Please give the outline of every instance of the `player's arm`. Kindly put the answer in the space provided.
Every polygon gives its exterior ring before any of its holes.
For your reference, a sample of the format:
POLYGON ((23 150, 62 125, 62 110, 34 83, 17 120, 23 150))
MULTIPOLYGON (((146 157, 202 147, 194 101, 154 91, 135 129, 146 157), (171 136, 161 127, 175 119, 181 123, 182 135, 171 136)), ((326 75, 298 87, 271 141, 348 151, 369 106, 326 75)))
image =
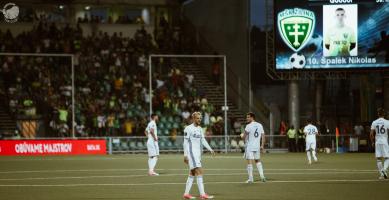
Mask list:
POLYGON ((148 132, 147 134, 147 130, 145 130, 144 133, 147 138, 148 132))
POLYGON ((371 129, 370 134, 370 139, 373 146, 374 146, 375 140, 374 142, 375 136, 375 129, 371 129))
POLYGON ((240 137, 241 137, 245 142, 248 134, 248 133, 249 132, 245 131, 241 133, 240 137))
POLYGON ((351 31, 350 42, 350 51, 354 49, 356 46, 356 38, 354 32, 355 31, 351 31))
POLYGON ((184 161, 187 165, 188 163, 188 155, 189 149, 188 149, 189 147, 188 142, 188 138, 189 138, 188 134, 184 131, 184 140, 183 144, 184 156, 184 161))
POLYGON ((155 134, 154 133, 154 128, 150 128, 150 131, 149 131, 151 135, 154 140, 154 141, 158 141, 158 140, 155 134))
POLYGON ((261 137, 261 139, 262 143, 260 147, 263 152, 265 148, 264 147, 264 146, 266 142, 266 140, 265 133, 263 133, 261 137))
POLYGON ((209 151, 210 151, 212 155, 215 155, 215 153, 206 140, 203 133, 202 132, 202 136, 201 140, 203 141, 201 141, 205 148, 206 147, 208 150, 209 151))
POLYGON ((187 157, 188 153, 188 141, 185 137, 184 139, 183 146, 184 153, 184 157, 187 157))
POLYGON ((330 37, 328 33, 327 33, 324 39, 324 44, 325 48, 329 50, 330 48, 330 37))
POLYGON ((350 43, 350 51, 354 49, 356 47, 356 43, 350 43))
POLYGON ((249 133, 248 127, 246 126, 242 133, 240 134, 242 135, 240 135, 243 140, 246 141, 247 136, 249 133))

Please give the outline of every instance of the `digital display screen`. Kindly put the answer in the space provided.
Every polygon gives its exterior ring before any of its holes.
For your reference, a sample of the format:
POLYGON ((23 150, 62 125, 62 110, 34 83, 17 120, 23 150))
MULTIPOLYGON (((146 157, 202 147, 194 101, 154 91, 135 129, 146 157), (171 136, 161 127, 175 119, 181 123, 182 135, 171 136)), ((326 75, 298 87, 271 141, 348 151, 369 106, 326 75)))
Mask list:
POLYGON ((298 70, 353 69, 366 69, 389 68, 389 0, 279 0, 275 0, 274 8, 275 18, 275 64, 277 70, 298 70))

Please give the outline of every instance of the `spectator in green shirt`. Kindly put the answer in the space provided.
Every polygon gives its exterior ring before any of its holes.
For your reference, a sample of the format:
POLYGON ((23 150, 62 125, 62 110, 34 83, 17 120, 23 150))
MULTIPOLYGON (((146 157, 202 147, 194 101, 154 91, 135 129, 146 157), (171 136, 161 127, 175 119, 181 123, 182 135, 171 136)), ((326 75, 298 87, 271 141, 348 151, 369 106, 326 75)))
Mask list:
POLYGON ((294 127, 293 125, 292 125, 287 132, 288 142, 289 153, 290 152, 296 152, 296 141, 297 131, 294 127))
POLYGON ((65 123, 67 123, 68 113, 69 112, 65 109, 59 108, 58 110, 59 114, 59 118, 60 122, 65 123))

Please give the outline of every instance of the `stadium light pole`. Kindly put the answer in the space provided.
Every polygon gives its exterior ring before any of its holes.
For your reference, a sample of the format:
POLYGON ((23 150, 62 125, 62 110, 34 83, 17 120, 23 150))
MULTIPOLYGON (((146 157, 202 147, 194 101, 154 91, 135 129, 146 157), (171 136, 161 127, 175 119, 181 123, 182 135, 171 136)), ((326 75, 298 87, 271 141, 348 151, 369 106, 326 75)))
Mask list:
POLYGON ((72 138, 75 138, 75 101, 74 74, 74 54, 66 54, 46 53, 13 53, 7 52, 5 53, 0 53, 0 56, 22 56, 41 57, 70 57, 71 59, 71 67, 72 91, 71 89, 72 101, 72 138))
POLYGON ((151 117, 152 113, 152 67, 151 63, 152 59, 152 55, 149 55, 148 61, 149 63, 148 62, 149 66, 149 102, 150 100, 149 105, 149 117, 151 117))
POLYGON ((251 1, 247 1, 248 6, 247 19, 247 29, 246 27, 247 35, 247 41, 248 59, 248 78, 249 96, 249 108, 248 110, 252 111, 253 101, 252 85, 251 76, 251 66, 251 32, 252 28, 251 23, 251 1))
POLYGON ((228 122, 227 117, 228 106, 227 101, 227 80, 226 63, 226 56, 223 56, 224 66, 223 65, 224 69, 224 113, 225 121, 224 125, 225 139, 225 153, 229 152, 228 151, 228 147, 227 142, 228 144, 227 125, 228 122))
POLYGON ((72 88, 71 86, 72 90, 72 137, 75 138, 75 124, 76 126, 75 119, 75 90, 74 73, 74 56, 72 53, 71 58, 71 74, 72 88))

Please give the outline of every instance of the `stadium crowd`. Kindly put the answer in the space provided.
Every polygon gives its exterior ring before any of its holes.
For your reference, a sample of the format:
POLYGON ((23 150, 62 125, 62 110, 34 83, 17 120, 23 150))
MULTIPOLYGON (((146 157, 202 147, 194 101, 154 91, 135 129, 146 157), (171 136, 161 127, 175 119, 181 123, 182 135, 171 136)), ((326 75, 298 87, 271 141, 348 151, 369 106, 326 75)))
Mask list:
MULTIPOLYGON (((77 136, 114 136, 143 135, 147 119, 150 99, 148 87, 148 69, 147 56, 153 52, 173 52, 177 50, 174 44, 175 33, 167 26, 163 26, 155 38, 143 28, 138 29, 132 38, 123 37, 121 33, 116 33, 111 36, 101 31, 91 36, 83 36, 83 32, 78 23, 74 28, 68 25, 61 27, 55 24, 42 21, 31 30, 15 36, 9 31, 4 32, 0 31, 0 52, 42 53, 69 53, 74 54, 75 114, 77 136)), ((70 62, 70 58, 53 57, 5 56, 0 58, 4 90, 7 94, 9 109, 15 116, 40 116, 51 134, 46 136, 70 136, 72 108, 72 84, 70 62)), ((188 121, 190 113, 200 109, 203 113, 203 124, 210 129, 206 133, 221 134, 222 120, 214 106, 210 104, 201 89, 195 88, 192 83, 196 77, 192 74, 184 74, 179 68, 179 63, 170 60, 162 59, 156 64, 153 76, 153 93, 152 104, 157 113, 161 115, 161 121, 166 124, 159 126, 166 135, 170 135, 174 138, 188 121)))

